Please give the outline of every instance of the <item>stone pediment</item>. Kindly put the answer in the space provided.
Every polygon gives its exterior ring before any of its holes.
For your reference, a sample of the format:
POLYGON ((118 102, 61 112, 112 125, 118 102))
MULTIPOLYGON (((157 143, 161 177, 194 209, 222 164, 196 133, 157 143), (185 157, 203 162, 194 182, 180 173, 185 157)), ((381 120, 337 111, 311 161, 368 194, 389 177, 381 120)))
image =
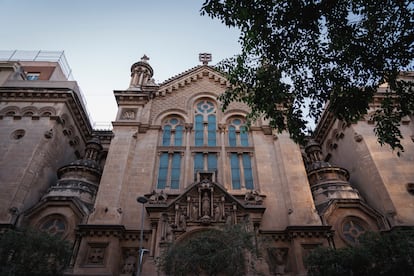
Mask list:
POLYGON ((161 219, 171 224, 174 229, 183 230, 190 226, 235 224, 248 222, 254 225, 260 225, 261 219, 266 207, 262 206, 262 197, 256 194, 253 198, 249 197, 255 193, 251 192, 247 193, 244 200, 240 200, 228 193, 224 187, 217 183, 212 181, 207 172, 202 181, 195 182, 190 186, 180 195, 170 200, 164 192, 149 194, 149 201, 146 205, 146 209, 152 219, 157 220, 161 219))
POLYGON ((208 79, 213 81, 220 85, 229 88, 230 84, 226 78, 216 70, 212 67, 207 65, 200 65, 202 66, 197 66, 193 68, 167 80, 161 84, 157 92, 155 92, 155 96, 165 96, 185 86, 189 85, 202 79, 208 79))

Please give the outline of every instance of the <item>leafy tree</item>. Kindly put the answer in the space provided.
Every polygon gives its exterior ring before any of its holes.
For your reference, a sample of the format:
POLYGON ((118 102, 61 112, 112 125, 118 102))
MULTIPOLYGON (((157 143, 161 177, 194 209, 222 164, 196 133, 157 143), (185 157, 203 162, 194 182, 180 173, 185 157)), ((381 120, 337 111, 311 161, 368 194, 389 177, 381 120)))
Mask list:
POLYGON ((398 128, 401 118, 414 113, 414 102, 413 83, 400 80, 401 71, 413 70, 414 45, 414 2, 406 0, 397 1, 393 0, 374 1, 368 0, 206 0, 201 9, 201 14, 217 18, 230 27, 239 28, 241 32, 240 39, 242 50, 239 55, 222 61, 218 66, 227 76, 233 87, 225 92, 220 98, 224 109, 233 101, 243 101, 251 107, 250 120, 263 116, 268 119, 271 126, 281 131, 288 129, 291 136, 296 142, 304 142, 307 131, 307 116, 316 122, 321 115, 326 103, 329 103, 329 108, 338 118, 347 122, 353 122, 365 115, 378 87, 383 84, 388 84, 385 100, 373 117, 375 124, 375 132, 381 144, 388 144, 399 152, 403 150, 400 140, 402 136, 398 128))
POLYGON ((172 245, 161 257, 161 265, 164 271, 169 275, 198 275, 203 271, 208 275, 217 275, 220 273, 227 275, 244 275, 245 269, 245 265, 244 252, 253 250, 253 245, 251 241, 251 235, 238 226, 232 226, 223 231, 211 229, 195 233, 192 237, 184 241, 172 245))
POLYGON ((306 261, 309 275, 327 276, 332 275, 338 276, 359 275, 397 275, 402 276, 407 275, 414 275, 414 232, 410 231, 399 231, 385 234, 375 233, 368 233, 361 238, 359 244, 354 247, 342 248, 337 250, 330 248, 319 248, 311 252, 306 261))
POLYGON ((69 243, 56 236, 51 236, 46 233, 37 231, 32 229, 27 229, 23 230, 8 230, 0 236, 0 275, 15 276, 35 275, 42 276, 49 276, 63 275, 63 271, 67 263, 71 253, 69 243))

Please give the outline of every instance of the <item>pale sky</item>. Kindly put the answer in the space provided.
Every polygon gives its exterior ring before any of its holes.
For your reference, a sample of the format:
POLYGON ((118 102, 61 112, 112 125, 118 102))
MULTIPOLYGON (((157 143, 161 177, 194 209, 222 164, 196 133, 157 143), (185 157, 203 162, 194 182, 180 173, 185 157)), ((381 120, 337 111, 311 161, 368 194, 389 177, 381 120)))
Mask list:
POLYGON ((74 78, 78 83, 85 96, 92 123, 107 124, 115 119, 117 107, 112 90, 122 90, 128 88, 130 79, 130 67, 145 54, 150 58, 149 63, 154 68, 154 79, 160 83, 199 64, 198 54, 204 52, 211 53, 213 57, 212 65, 241 51, 238 41, 239 31, 230 29, 220 22, 205 16, 201 16, 199 10, 205 0, 0 0, 0 25, 0 50, 27 50, 64 51, 74 78))

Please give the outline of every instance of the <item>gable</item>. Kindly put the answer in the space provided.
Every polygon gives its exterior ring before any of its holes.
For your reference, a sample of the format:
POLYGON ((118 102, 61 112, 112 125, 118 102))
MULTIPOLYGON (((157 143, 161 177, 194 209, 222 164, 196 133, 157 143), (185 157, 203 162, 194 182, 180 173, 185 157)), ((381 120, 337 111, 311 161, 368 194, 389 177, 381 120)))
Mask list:
POLYGON ((169 79, 160 85, 159 90, 155 94, 155 96, 165 96, 183 87, 199 82, 200 80, 204 80, 208 79, 214 83, 225 88, 230 86, 230 84, 224 76, 211 67, 206 65, 202 65, 204 66, 199 66, 195 67, 176 76, 169 79))
POLYGON ((239 199, 227 192, 224 187, 213 181, 215 176, 208 172, 200 174, 201 180, 192 184, 181 194, 177 197, 169 200, 168 196, 162 192, 158 193, 154 192, 149 195, 149 204, 146 205, 146 209, 150 216, 166 222, 175 229, 182 231, 186 231, 187 227, 209 226, 212 225, 218 226, 228 224, 247 223, 255 225, 259 225, 265 208, 262 204, 264 199, 258 194, 252 191, 248 192, 244 199, 239 199))
POLYGON ((197 98, 204 97, 208 97, 215 101, 218 96, 225 91, 229 84, 227 80, 219 73, 209 66, 199 66, 165 82, 159 88, 154 94, 155 96, 151 101, 151 107, 150 122, 155 125, 160 115, 167 110, 173 109, 182 113, 186 117, 191 118, 190 112, 193 108, 192 104, 197 98))

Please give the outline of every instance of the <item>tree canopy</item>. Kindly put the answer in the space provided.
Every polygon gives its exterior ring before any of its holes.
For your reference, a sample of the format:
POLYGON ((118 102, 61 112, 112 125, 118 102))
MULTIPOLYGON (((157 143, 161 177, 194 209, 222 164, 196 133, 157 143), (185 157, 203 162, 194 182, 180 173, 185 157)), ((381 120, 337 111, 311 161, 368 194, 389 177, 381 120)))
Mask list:
POLYGON ((414 110, 413 83, 399 79, 401 72, 413 70, 414 44, 414 1, 404 1, 386 0, 379 2, 367 0, 206 0, 201 9, 201 14, 220 19, 226 26, 240 28, 241 53, 218 64, 218 68, 226 74, 232 86, 220 97, 224 109, 233 101, 241 101, 247 103, 251 109, 248 119, 253 120, 260 115, 269 120, 271 126, 281 131, 288 129, 291 136, 296 142, 304 142, 307 133, 307 120, 319 120, 327 102, 336 117, 347 122, 354 122, 366 114, 375 92, 379 86, 386 83, 388 88, 381 106, 371 118, 375 123, 375 132, 381 144, 387 144, 399 151, 403 150, 400 140, 402 135, 398 127, 402 117, 413 114, 414 110))
POLYGON ((70 257, 71 251, 69 243, 56 236, 50 236, 49 234, 31 229, 23 230, 8 230, 0 236, 0 275, 15 276, 33 275, 44 276, 50 275, 51 276, 63 275, 63 271, 67 264, 70 257))
POLYGON ((367 233, 361 237, 359 243, 354 247, 350 247, 338 249, 326 248, 318 248, 311 252, 306 261, 308 269, 308 275, 326 276, 371 275, 396 275, 400 276, 409 275, 414 275, 414 231, 397 231, 390 233, 383 234, 377 233, 367 233))

